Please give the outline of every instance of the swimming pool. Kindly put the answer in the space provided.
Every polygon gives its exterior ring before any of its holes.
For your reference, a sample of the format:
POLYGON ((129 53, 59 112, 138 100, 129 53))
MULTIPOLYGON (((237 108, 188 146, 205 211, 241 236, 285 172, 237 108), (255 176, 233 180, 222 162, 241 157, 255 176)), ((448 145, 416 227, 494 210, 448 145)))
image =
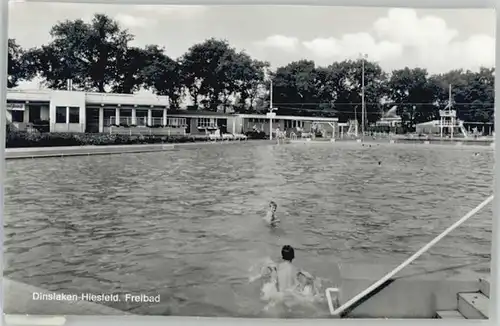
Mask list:
MULTIPOLYGON (((246 146, 214 146, 157 153, 7 161, 7 177, 5 189, 5 231, 6 261, 5 276, 53 291, 107 293, 161 294, 161 303, 151 305, 123 303, 109 305, 138 314, 254 317, 263 316, 258 284, 249 283, 250 269, 265 258, 278 259, 281 246, 287 243, 295 247, 297 265, 326 280, 333 278, 331 272, 338 262, 397 265, 492 193, 493 151, 487 148, 385 144, 366 146, 356 143, 246 146), (279 230, 271 230, 263 225, 261 218, 270 200, 276 201, 282 224, 279 230)), ((490 206, 453 233, 417 262, 416 267, 437 268, 489 260, 491 232, 491 210, 490 206)), ((326 303, 322 311, 304 312, 302 317, 321 317, 326 313, 326 303)))

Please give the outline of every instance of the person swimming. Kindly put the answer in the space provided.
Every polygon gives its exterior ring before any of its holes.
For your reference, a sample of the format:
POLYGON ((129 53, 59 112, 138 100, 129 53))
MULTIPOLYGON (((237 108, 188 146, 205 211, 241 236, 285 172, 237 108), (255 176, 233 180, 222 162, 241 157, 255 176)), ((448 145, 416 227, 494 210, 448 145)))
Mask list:
POLYGON ((276 202, 272 201, 269 204, 269 208, 266 215, 264 219, 271 227, 276 227, 280 222, 280 221, 276 216, 277 205, 276 202))
MULTIPOLYGON (((261 295, 261 299, 267 302, 263 310, 269 312, 288 315, 293 314, 296 309, 315 309, 317 303, 322 302, 323 298, 320 293, 322 288, 319 280, 307 272, 299 269, 293 263, 295 256, 295 252, 293 247, 289 245, 284 245, 281 250, 281 254, 282 262, 276 263, 271 261, 261 269, 261 273, 260 278, 262 282, 261 295)), ((325 305, 321 304, 321 310, 323 311, 325 305)))
POLYGON ((275 284, 277 292, 282 292, 299 291, 305 294, 315 294, 314 281, 314 277, 307 272, 299 270, 293 265, 293 261, 295 258, 295 252, 293 247, 289 245, 284 245, 281 250, 282 262, 275 265, 269 266, 266 274, 268 275, 267 282, 275 284))
POLYGON ((283 261, 277 265, 276 269, 277 277, 277 291, 282 292, 289 290, 293 290, 297 288, 298 284, 298 271, 292 263, 295 257, 294 248, 289 245, 286 245, 282 247, 281 253, 283 261))

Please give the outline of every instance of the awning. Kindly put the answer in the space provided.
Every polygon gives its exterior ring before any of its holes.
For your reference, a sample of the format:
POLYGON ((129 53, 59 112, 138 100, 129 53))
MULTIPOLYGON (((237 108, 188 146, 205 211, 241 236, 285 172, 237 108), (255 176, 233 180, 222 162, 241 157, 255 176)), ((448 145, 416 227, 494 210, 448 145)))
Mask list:
POLYGON ((25 111, 25 104, 23 103, 7 103, 7 110, 14 111, 25 111))

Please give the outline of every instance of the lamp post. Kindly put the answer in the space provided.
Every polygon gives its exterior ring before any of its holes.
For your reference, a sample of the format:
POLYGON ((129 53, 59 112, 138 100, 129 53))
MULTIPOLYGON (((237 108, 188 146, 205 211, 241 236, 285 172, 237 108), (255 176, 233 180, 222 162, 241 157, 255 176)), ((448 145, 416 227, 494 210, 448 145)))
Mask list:
POLYGON ((362 76, 361 80, 362 84, 362 92, 361 96, 362 106, 361 111, 362 109, 362 121, 361 125, 362 133, 362 138, 364 141, 365 127, 365 116, 366 112, 365 105, 365 61, 367 58, 367 54, 360 54, 362 63, 362 76))
POLYGON ((272 78, 269 74, 270 88, 270 101, 269 112, 267 113, 267 117, 269 117, 269 125, 270 123, 269 132, 270 130, 269 140, 272 140, 272 133, 273 127, 272 129, 273 119, 276 115, 273 111, 277 109, 273 108, 273 83, 272 78))

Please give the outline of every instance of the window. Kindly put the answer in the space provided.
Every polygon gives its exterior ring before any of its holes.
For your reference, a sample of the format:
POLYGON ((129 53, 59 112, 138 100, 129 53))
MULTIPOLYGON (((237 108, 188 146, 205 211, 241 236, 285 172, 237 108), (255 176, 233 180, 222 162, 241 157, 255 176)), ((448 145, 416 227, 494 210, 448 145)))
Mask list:
POLYGON ((103 109, 104 126, 106 126, 107 127, 116 123, 116 116, 115 118, 116 113, 116 109, 106 108, 103 109))
POLYGON ((24 111, 14 110, 12 111, 11 112, 12 122, 24 122, 24 111))
MULTIPOLYGON (((151 124, 154 125, 159 126, 164 125, 163 118, 163 110, 153 109, 152 112, 152 119, 151 124)), ((164 124, 168 124, 166 120, 164 124)))
POLYGON ((153 109, 152 112, 152 117, 155 118, 162 118, 163 116, 163 110, 159 110, 153 109))
POLYGON ((146 126, 148 123, 148 110, 138 109, 136 111, 136 125, 141 126, 146 126))
POLYGON ((215 127, 216 125, 216 119, 212 118, 198 118, 198 127, 204 128, 211 127, 215 127))
POLYGON ((120 117, 132 117, 132 110, 130 109, 120 109, 120 117))
POLYGON ((120 114, 119 125, 128 126, 130 126, 132 123, 132 110, 130 109, 120 109, 120 114))
POLYGON ((66 113, 67 109, 66 107, 56 107, 56 123, 66 123, 67 111, 66 113))
POLYGON ((80 123, 80 116, 79 118, 80 108, 78 107, 69 107, 69 123, 80 123))
POLYGON ((29 122, 36 122, 41 120, 41 107, 39 106, 30 106, 29 111, 29 122))

